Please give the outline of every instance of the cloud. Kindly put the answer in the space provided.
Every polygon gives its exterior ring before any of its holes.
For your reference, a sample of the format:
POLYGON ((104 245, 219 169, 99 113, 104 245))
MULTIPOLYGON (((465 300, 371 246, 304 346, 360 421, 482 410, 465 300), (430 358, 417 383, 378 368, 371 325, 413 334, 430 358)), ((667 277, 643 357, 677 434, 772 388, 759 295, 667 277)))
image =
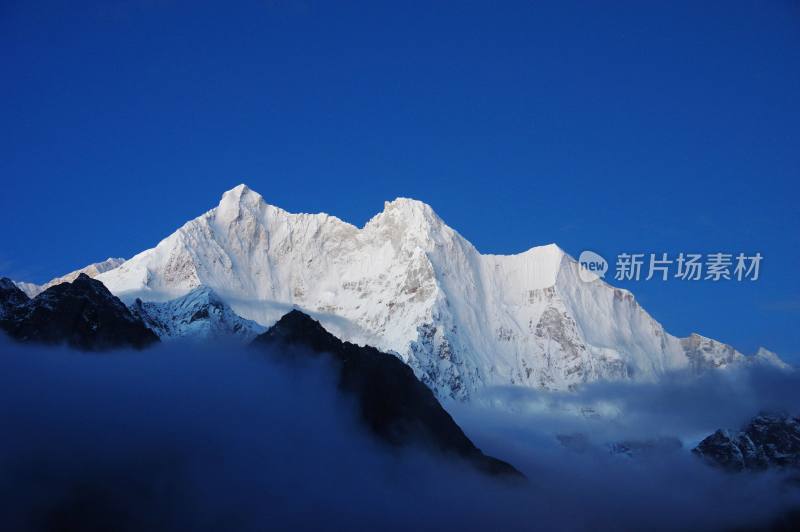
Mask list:
POLYGON ((448 410, 476 444, 488 453, 504 457, 535 481, 534 489, 541 492, 536 501, 556 514, 561 512, 579 528, 672 530, 677 529, 720 529, 760 525, 800 504, 800 491, 786 488, 790 474, 778 472, 732 476, 706 466, 689 453, 691 448, 717 428, 738 428, 762 410, 800 413, 800 375, 757 366, 744 370, 710 372, 698 378, 678 372, 655 384, 624 382, 597 382, 574 392, 547 392, 517 387, 489 388, 470 405, 447 403, 448 410), (632 457, 611 452, 610 443, 633 442, 653 445, 651 450, 632 457))
POLYGON ((723 381, 696 389, 676 381, 661 387, 597 386, 575 395, 543 394, 517 389, 491 390, 481 405, 449 405, 457 420, 484 450, 517 465, 531 479, 527 486, 511 485, 475 473, 471 468, 416 449, 404 450, 385 447, 360 429, 353 403, 337 394, 333 373, 319 360, 301 368, 278 365, 267 356, 232 346, 163 345, 144 352, 89 355, 62 349, 31 348, 0 343, 0 415, 0 494, 4 501, 1 519, 8 530, 41 530, 67 524, 86 530, 173 530, 342 529, 423 530, 546 529, 550 530, 711 528, 767 520, 797 501, 783 487, 781 475, 729 476, 705 466, 684 451, 636 461, 600 452, 575 453, 562 447, 553 436, 563 431, 586 431, 593 443, 624 435, 690 433, 708 425, 744 417, 766 397, 767 403, 791 400, 790 381, 775 384, 774 375, 753 377, 727 415, 713 413, 740 384, 723 381), (607 421, 568 413, 584 403, 607 406, 607 421))
POLYGON ((455 521, 484 523, 506 504, 500 499, 495 503, 481 502, 486 493, 508 491, 512 488, 473 471, 472 467, 418 450, 393 449, 369 436, 359 425, 353 403, 338 394, 333 372, 322 362, 311 362, 305 367, 289 367, 270 362, 268 355, 230 346, 165 345, 139 353, 118 352, 94 356, 62 349, 29 348, 5 343, 0 346, 0 421, 5 433, 0 442, 0 492, 4 499, 2 521, 14 530, 45 529, 67 525, 82 529, 157 530, 161 529, 262 530, 265 526, 282 529, 320 527, 406 529, 416 527, 419 520, 442 528, 455 521), (461 495, 473 499, 469 510, 450 513, 461 504, 461 495))

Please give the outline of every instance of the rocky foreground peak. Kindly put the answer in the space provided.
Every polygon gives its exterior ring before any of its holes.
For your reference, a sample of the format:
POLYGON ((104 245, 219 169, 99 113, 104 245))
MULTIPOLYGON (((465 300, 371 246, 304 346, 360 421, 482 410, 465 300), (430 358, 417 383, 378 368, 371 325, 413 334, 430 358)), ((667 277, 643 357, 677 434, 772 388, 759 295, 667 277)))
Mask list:
POLYGON ((19 289, 12 290, 7 279, 0 280, 0 328, 14 340, 25 342, 52 344, 65 344, 81 350, 99 351, 123 347, 143 348, 158 341, 158 337, 100 282, 81 272, 73 281, 52 286, 32 299, 28 299, 19 289))
POLYGON ((379 351, 371 347, 363 347, 340 340, 331 334, 317 321, 297 310, 291 310, 266 332, 255 339, 252 345, 256 348, 269 348, 269 352, 284 359, 295 360, 311 357, 327 357, 333 361, 338 375, 339 390, 355 399, 361 420, 370 432, 381 440, 395 446, 422 446, 466 460, 480 470, 490 474, 522 478, 521 474, 506 462, 484 455, 469 439, 437 400, 432 391, 416 378, 410 368, 396 357, 379 351))

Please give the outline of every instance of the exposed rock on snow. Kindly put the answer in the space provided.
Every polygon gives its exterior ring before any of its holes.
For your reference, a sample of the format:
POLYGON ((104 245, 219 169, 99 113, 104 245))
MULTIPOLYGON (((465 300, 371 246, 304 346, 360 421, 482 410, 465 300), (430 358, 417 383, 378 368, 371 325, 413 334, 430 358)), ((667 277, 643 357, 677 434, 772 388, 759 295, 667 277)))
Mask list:
POLYGON ((130 307, 131 311, 163 340, 182 338, 189 338, 201 340, 230 338, 246 343, 267 329, 253 321, 244 319, 235 314, 212 290, 206 287, 199 287, 182 297, 166 302, 144 302, 137 298, 130 307))
POLYGON ((692 452, 712 464, 731 471, 761 470, 773 467, 800 467, 800 419, 783 414, 763 414, 753 419, 745 428, 738 432, 721 429, 703 440, 692 452))
POLYGON ((745 356, 737 351, 732 347, 726 344, 707 338, 693 332, 689 337, 681 339, 681 343, 690 362, 691 367, 694 371, 699 372, 708 369, 713 369, 723 367, 745 361, 745 356))
POLYGON ((555 245, 540 246, 513 256, 483 255, 422 202, 401 198, 385 204, 384 209, 361 229, 326 214, 292 214, 266 203, 259 194, 242 185, 225 193, 218 206, 181 227, 157 245, 98 277, 111 291, 126 301, 163 302, 185 296, 201 286, 209 288, 237 314, 267 328, 294 306, 316 317, 339 338, 394 353, 413 368, 418 377, 440 395, 464 399, 481 386, 511 384, 561 390, 599 379, 655 380, 666 371, 689 368, 699 371, 737 364, 746 357, 722 344, 691 338, 682 340, 670 335, 638 305, 631 293, 600 281, 581 282, 576 261, 555 245))

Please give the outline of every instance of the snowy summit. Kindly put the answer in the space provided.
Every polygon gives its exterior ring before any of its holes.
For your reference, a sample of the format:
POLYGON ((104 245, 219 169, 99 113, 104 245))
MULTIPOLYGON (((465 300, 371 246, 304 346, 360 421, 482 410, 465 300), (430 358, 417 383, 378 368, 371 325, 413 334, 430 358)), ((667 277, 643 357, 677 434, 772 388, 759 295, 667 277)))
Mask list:
MULTIPOLYGON (((727 345, 697 336, 682 340, 668 334, 635 300, 631 293, 600 281, 581 282, 576 261, 552 243, 513 256, 485 255, 439 218, 429 205, 404 197, 385 203, 384 210, 359 228, 327 214, 293 214, 265 202, 261 195, 242 184, 224 193, 218 206, 182 226, 154 247, 109 268, 95 276, 116 296, 146 312, 162 337, 212 333, 225 328, 250 334, 273 324, 292 307, 313 315, 342 339, 392 352, 406 362, 438 395, 464 399, 483 386, 511 384, 558 390, 601 379, 654 380, 669 370, 730 366, 750 359, 727 345), (208 323, 193 325, 200 304, 208 323), (166 316, 171 312, 193 315, 166 316)), ((778 358, 765 351, 757 360, 778 365, 778 358)))

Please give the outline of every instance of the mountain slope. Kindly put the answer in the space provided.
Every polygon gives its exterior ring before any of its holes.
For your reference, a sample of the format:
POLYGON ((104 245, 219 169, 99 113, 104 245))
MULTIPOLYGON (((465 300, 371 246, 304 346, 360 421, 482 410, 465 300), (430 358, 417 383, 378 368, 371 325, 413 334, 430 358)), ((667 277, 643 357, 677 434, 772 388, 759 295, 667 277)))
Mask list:
POLYGON ((0 320, 8 319, 12 318, 15 313, 22 306, 27 304, 29 300, 28 296, 8 278, 0 278, 0 320))
POLYGON ((338 384, 341 391, 355 398, 361 419, 370 432, 386 443, 397 446, 420 445, 467 460, 481 471, 494 475, 522 476, 516 469, 507 463, 485 455, 473 444, 437 400, 431 390, 419 381, 408 367, 395 357, 381 352, 372 347, 343 342, 328 332, 316 321, 299 311, 293 310, 284 316, 265 333, 257 337, 252 344, 255 348, 274 347, 279 349, 270 351, 290 360, 312 356, 326 356, 332 358, 339 377, 338 384))
POLYGON ((0 279, 0 308, 2 312, 0 319, 0 328, 16 341, 54 344, 66 344, 77 349, 98 351, 122 347, 143 348, 159 340, 156 335, 146 327, 142 321, 135 317, 123 303, 109 292, 103 284, 82 273, 72 282, 52 286, 33 299, 29 299, 19 289, 11 290, 12 282, 7 279, 0 279))
POLYGON ((666 333, 636 302, 631 293, 597 280, 588 284, 579 279, 577 262, 555 245, 537 247, 513 256, 483 255, 421 202, 402 198, 385 204, 385 209, 361 229, 326 214, 292 214, 266 203, 259 194, 242 185, 225 193, 218 206, 181 227, 154 248, 141 253, 97 278, 123 300, 164 301, 180 297, 201 286, 209 287, 239 315, 268 327, 294 306, 305 310, 340 338, 396 354, 413 368, 418 377, 440 395, 464 399, 482 386, 512 384, 561 390, 599 379, 654 380, 668 370, 727 366, 740 358, 719 359, 717 348, 705 351, 666 333))

